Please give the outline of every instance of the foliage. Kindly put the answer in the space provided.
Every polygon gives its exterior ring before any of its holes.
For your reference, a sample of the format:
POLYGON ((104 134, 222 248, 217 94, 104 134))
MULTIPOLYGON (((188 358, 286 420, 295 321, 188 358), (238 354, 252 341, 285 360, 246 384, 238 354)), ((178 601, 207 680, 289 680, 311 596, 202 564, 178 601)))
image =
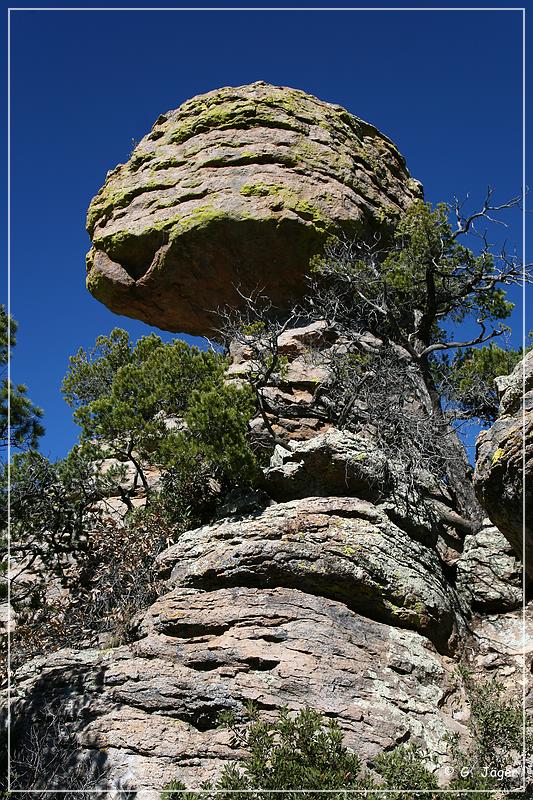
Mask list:
POLYGON ((2 510, 7 518, 8 480, 10 476, 11 536, 11 552, 14 557, 24 559, 26 570, 38 561, 59 575, 63 574, 65 561, 69 553, 84 546, 87 530, 95 519, 94 504, 109 492, 109 479, 98 471, 92 457, 94 450, 88 445, 74 448, 67 458, 53 463, 36 451, 16 454, 11 465, 9 473, 6 465, 0 480, 0 502, 2 510))
POLYGON ((142 464, 151 464, 181 473, 189 467, 196 476, 206 463, 222 485, 238 481, 249 481, 253 475, 255 462, 246 440, 247 423, 254 410, 246 390, 224 385, 225 358, 213 351, 201 351, 178 340, 166 345, 155 335, 144 337, 133 347, 124 331, 115 329, 109 337, 100 337, 89 355, 82 350, 72 359, 63 387, 66 399, 75 409, 74 417, 82 428, 82 441, 97 442, 103 453, 133 463, 145 490, 149 491, 142 464))
POLYGON ((136 513, 125 524, 110 516, 102 515, 88 531, 84 548, 75 550, 62 560, 62 574, 55 577, 49 567, 35 560, 30 571, 21 570, 12 583, 12 602, 17 615, 17 624, 11 636, 11 663, 13 670, 34 656, 65 647, 101 644, 111 647, 127 642, 135 615, 155 601, 160 591, 160 582, 155 561, 158 553, 175 542, 176 528, 154 508, 148 513, 136 513))
POLYGON ((185 446, 197 448, 205 460, 213 466, 221 477, 223 476, 232 484, 249 484, 255 472, 255 458, 247 442, 247 424, 256 409, 251 394, 245 389, 223 384, 202 392, 196 389, 192 394, 189 405, 184 417, 189 432, 185 439, 185 446))
POLYGON ((8 316, 5 306, 0 305, 0 368, 4 374, 0 391, 0 447, 5 448, 9 445, 13 448, 20 450, 37 447, 39 438, 44 434, 44 428, 41 422, 43 414, 42 410, 33 404, 27 396, 27 387, 22 384, 14 384, 5 376, 9 355, 9 349, 15 347, 16 339, 17 323, 8 316))
POLYGON ((66 797, 64 786, 69 786, 69 795, 80 800, 92 800, 106 784, 107 774, 105 758, 80 760, 78 745, 72 724, 76 711, 65 712, 65 704, 57 701, 40 705, 34 709, 30 719, 18 719, 11 724, 11 788, 16 791, 1 793, 6 789, 7 766, 4 752, 0 757, 0 797, 10 797, 22 800, 60 800, 66 797))
MULTIPOLYGON (((337 426, 358 433, 371 432, 373 441, 381 451, 387 454, 387 464, 402 467, 406 482, 416 483, 422 470, 443 478, 449 473, 451 463, 458 457, 453 451, 452 432, 447 421, 442 415, 436 414, 422 391, 423 383, 419 371, 410 359, 392 347, 380 346, 367 353, 362 353, 355 342, 351 349, 343 341, 337 352, 333 347, 331 361, 329 385, 322 402, 328 409, 337 426)), ((388 474, 376 475, 376 485, 385 486, 388 474)))
MULTIPOLYGON (((486 244, 478 255, 459 241, 472 229, 472 218, 462 218, 456 208, 458 227, 454 230, 449 220, 450 208, 442 203, 432 210, 429 204, 418 201, 411 205, 397 226, 392 247, 376 242, 334 240, 327 245, 324 253, 314 264, 315 280, 311 302, 316 311, 348 332, 368 330, 386 342, 400 346, 419 369, 429 389, 434 391, 435 407, 439 407, 438 388, 434 384, 431 366, 439 352, 462 347, 466 358, 471 356, 472 348, 502 334, 507 329, 500 323, 510 315, 513 306, 505 297, 505 287, 529 278, 517 260, 509 258, 504 252, 495 257, 486 244), (457 342, 454 338, 467 320, 477 325, 477 335, 457 342)), ((446 365, 443 361, 440 370, 441 375, 446 365)), ((467 412, 467 404, 463 402, 463 411, 467 412)))
MULTIPOLYGON (((327 720, 315 710, 307 708, 293 714, 283 707, 273 722, 262 720, 252 703, 247 710, 248 722, 238 722, 232 711, 221 714, 220 722, 232 732, 232 745, 246 751, 245 757, 239 762, 225 768, 215 785, 205 783, 202 788, 213 792, 201 795, 185 791, 187 787, 177 779, 166 786, 161 796, 165 800, 184 795, 189 799, 206 797, 210 800, 220 797, 230 800, 231 795, 223 790, 231 790, 239 797, 253 797, 257 800, 269 800, 269 791, 283 790, 285 795, 296 800, 300 795, 296 790, 313 791, 313 798, 341 798, 343 790, 364 790, 368 797, 381 798, 383 791, 393 790, 401 800, 414 800, 416 792, 423 791, 430 800, 436 800, 443 795, 435 773, 436 765, 426 753, 413 744, 402 745, 378 755, 362 770, 359 758, 344 745, 342 732, 335 720, 327 720), (322 794, 320 790, 329 790, 332 794, 322 794)), ((457 738, 451 737, 448 743, 452 777, 443 796, 449 800, 474 796, 481 800, 488 800, 488 791, 496 792, 511 791, 520 783, 520 773, 509 773, 509 777, 502 776, 502 766, 519 764, 522 747, 522 711, 517 704, 505 699, 502 686, 495 681, 477 682, 466 674, 471 712, 471 741, 465 748, 460 746, 457 738), (462 794, 461 790, 468 790, 471 794, 462 794)))
MULTIPOLYGON (((135 527, 118 523, 113 515, 113 497, 117 501, 124 471, 119 465, 105 469, 96 449, 87 443, 73 449, 66 459, 52 463, 37 451, 16 454, 11 465, 11 513, 10 546, 12 561, 11 576, 11 603, 17 615, 17 625, 12 637, 12 663, 17 664, 38 653, 76 642, 95 640, 100 632, 111 629, 119 636, 134 613, 154 600, 156 596, 155 556, 172 540, 176 529, 165 519, 143 519, 135 518, 135 527)), ((3 514, 7 517, 8 473, 6 466, 0 480, 0 503, 3 514)), ((1 553, 5 559, 8 543, 4 540, 1 553)))
MULTIPOLYGON (((314 262, 314 271, 327 293, 321 288, 319 297, 327 297, 331 303, 335 295, 339 300, 339 322, 347 317, 350 326, 357 322, 377 335, 386 337, 404 347, 417 360, 425 359, 431 352, 453 346, 449 327, 445 322, 460 323, 467 317, 474 317, 481 324, 496 323, 509 316, 513 306, 505 298, 502 286, 521 281, 522 273, 518 263, 507 261, 507 269, 497 269, 493 255, 484 248, 478 256, 458 241, 458 237, 467 231, 453 230, 448 218, 450 208, 442 203, 432 210, 429 204, 418 201, 411 205, 396 228, 393 247, 383 247, 380 242, 369 244, 363 241, 333 241, 326 247, 325 254, 314 262)), ((496 326, 488 338, 501 330, 496 326)))
POLYGON ((172 464, 162 472, 159 483, 159 491, 152 494, 148 508, 142 513, 146 515, 159 515, 167 521, 168 525, 180 528, 194 528, 207 522, 213 517, 221 489, 220 483, 214 478, 212 468, 196 450, 183 447, 179 453, 174 449, 172 464))
MULTIPOLYGON (((467 744, 461 743, 457 736, 451 736, 449 744, 454 768, 454 775, 449 788, 455 790, 491 790, 510 791, 521 783, 522 752, 525 744, 526 753, 532 753, 533 741, 530 732, 526 730, 525 743, 523 710, 519 704, 511 701, 505 697, 503 685, 496 681, 479 682, 474 680, 467 669, 463 674, 470 704, 471 716, 470 726, 471 742, 467 744)), ((467 799, 468 795, 457 794, 461 798, 467 799)))
POLYGON ((104 336, 97 337, 94 347, 87 353, 81 347, 74 356, 69 357, 69 367, 62 384, 62 391, 68 405, 75 409, 88 404, 107 394, 111 389, 115 374, 120 367, 130 363, 133 359, 132 348, 128 333, 124 330, 115 328, 108 337, 104 336))
MULTIPOLYGON (((213 513, 220 493, 235 483, 249 484, 255 475, 255 460, 246 438, 248 421, 255 408, 249 390, 224 384, 225 358, 211 351, 203 352, 177 341, 167 346, 155 335, 144 337, 133 347, 126 333, 117 329, 108 337, 100 337, 89 355, 80 350, 72 360, 62 389, 82 427, 81 441, 66 458, 53 463, 34 450, 18 454, 0 478, 0 503, 7 518, 8 471, 11 479, 11 554, 14 560, 11 600, 17 614, 17 628, 13 638, 13 663, 68 643, 94 641, 106 631, 115 642, 125 638, 133 615, 156 598, 158 583, 154 562, 157 553, 171 544, 184 528, 205 522, 213 513), (147 468, 156 465, 160 483, 148 483, 147 468), (142 491, 147 508, 135 510, 135 499, 142 491), (127 508, 130 516, 121 521, 127 508)), ((4 540, 2 554, 8 551, 4 540)))
POLYGON ((510 374, 524 354, 522 349, 505 349, 492 342, 488 346, 457 350, 452 360, 445 359, 434 366, 436 382, 446 401, 456 408, 459 416, 463 418, 474 417, 490 424, 498 417, 499 396, 495 381, 497 377, 510 374))
MULTIPOLYGON (((360 761, 358 757, 344 746, 342 732, 336 721, 325 721, 321 715, 312 709, 306 708, 292 716, 286 708, 281 709, 273 723, 260 720, 254 707, 249 707, 250 723, 246 725, 238 724, 233 716, 227 713, 221 716, 221 722, 232 731, 234 745, 244 748, 249 754, 238 766, 226 766, 214 787, 209 785, 204 788, 213 789, 213 797, 229 798, 235 796, 240 797, 239 791, 255 790, 252 796, 258 800, 268 800, 273 790, 287 790, 283 795, 291 800, 300 798, 298 791, 292 792, 288 790, 329 790, 328 794, 316 793, 312 795, 319 800, 344 797, 342 790, 359 788, 360 761)), ((171 789, 186 788, 178 782, 166 787, 162 797, 177 797, 171 789)))
MULTIPOLYGON (((383 752, 377 756, 372 765, 380 779, 377 785, 381 788, 397 790, 429 790, 438 788, 438 783, 436 777, 428 768, 428 759, 421 750, 413 745, 399 746, 391 751, 383 752)), ((400 794, 396 797, 403 798, 409 796, 408 794, 400 794)))

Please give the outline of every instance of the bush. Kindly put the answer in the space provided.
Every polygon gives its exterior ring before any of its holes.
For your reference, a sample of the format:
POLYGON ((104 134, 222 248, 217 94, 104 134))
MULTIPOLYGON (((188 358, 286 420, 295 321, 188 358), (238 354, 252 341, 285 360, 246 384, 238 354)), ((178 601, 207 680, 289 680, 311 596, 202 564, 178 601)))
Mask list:
POLYGON ((455 413, 464 417, 472 416, 491 425, 499 414, 499 394, 495 381, 497 377, 510 374, 524 354, 522 348, 517 350, 505 349, 491 343, 491 345, 469 350, 458 350, 452 359, 445 358, 435 364, 435 379, 445 400, 455 409, 455 413))
POLYGON ((87 547, 72 563, 67 586, 58 580, 54 581, 46 571, 42 571, 43 581, 33 587, 31 602, 14 602, 18 623, 11 637, 11 665, 13 670, 32 657, 61 648, 97 644, 101 635, 106 634, 106 646, 115 646, 128 641, 130 626, 135 614, 155 601, 159 592, 159 583, 154 561, 159 552, 173 542, 173 532, 155 512, 143 519, 136 515, 134 525, 122 525, 110 519, 90 532, 87 547))
POLYGON ((435 775, 430 772, 427 765, 427 758, 421 750, 412 745, 398 747, 391 751, 380 754, 373 763, 373 767, 381 779, 380 784, 383 788, 398 790, 403 789, 408 790, 412 789, 423 790, 437 789, 438 785, 435 775))
MULTIPOLYGON (((466 674, 471 710, 471 743, 463 748, 455 737, 449 737, 448 748, 453 776, 449 784, 450 793, 439 788, 435 773, 436 765, 429 756, 413 744, 404 745, 380 754, 362 771, 360 759, 343 744, 342 731, 336 721, 327 719, 308 707, 292 716, 286 708, 280 710, 274 723, 262 720, 253 706, 248 709, 248 722, 239 724, 229 711, 221 715, 220 720, 232 733, 232 745, 247 750, 247 755, 237 764, 226 766, 215 785, 204 784, 203 789, 211 790, 212 794, 185 793, 185 797, 210 800, 252 797, 256 800, 272 800, 269 792, 282 790, 290 800, 298 800, 302 795, 297 790, 312 791, 314 800, 344 799, 343 790, 364 790, 370 797, 382 798, 384 791, 393 791, 399 800, 416 800, 416 793, 423 792, 431 800, 475 797, 479 800, 489 800, 496 793, 512 792, 520 783, 520 774, 507 777, 496 774, 505 765, 519 765, 522 746, 522 710, 503 697, 503 687, 495 681, 475 682, 466 674)), ((162 800, 181 797, 187 787, 178 779, 164 787, 162 800)), ((518 798, 524 795, 517 793, 509 796, 518 798)))
MULTIPOLYGON (((281 709, 274 723, 260 720, 255 709, 249 706, 250 722, 246 725, 238 725, 231 714, 221 714, 221 722, 233 732, 233 744, 248 750, 249 755, 237 766, 227 766, 214 787, 205 783, 204 788, 213 790, 213 794, 206 797, 229 799, 251 797, 246 793, 255 790, 252 796, 258 800, 270 800, 272 790, 328 790, 327 794, 313 793, 314 800, 336 800, 344 797, 342 790, 359 787, 360 760, 343 745, 341 730, 335 721, 327 721, 317 712, 309 708, 305 708, 292 717, 287 709, 281 709), (338 796, 331 790, 339 790, 338 796)), ((165 787, 162 796, 166 800, 179 797, 176 792, 185 788, 179 781, 174 781, 165 787)), ((284 797, 288 800, 298 800, 302 795, 298 792, 285 791, 284 797)))
MULTIPOLYGON (((471 714, 470 726, 472 739, 466 746, 461 744, 456 736, 450 737, 450 749, 454 771, 454 775, 449 788, 456 790, 496 790, 509 792, 521 782, 521 769, 524 728, 523 710, 518 704, 506 698, 504 694, 504 686, 497 681, 475 682, 470 673, 466 669, 463 673, 470 704, 471 714)), ((526 730, 525 748, 527 753, 531 753, 533 743, 530 732, 526 730)), ((464 800, 469 797, 465 793, 464 800)))

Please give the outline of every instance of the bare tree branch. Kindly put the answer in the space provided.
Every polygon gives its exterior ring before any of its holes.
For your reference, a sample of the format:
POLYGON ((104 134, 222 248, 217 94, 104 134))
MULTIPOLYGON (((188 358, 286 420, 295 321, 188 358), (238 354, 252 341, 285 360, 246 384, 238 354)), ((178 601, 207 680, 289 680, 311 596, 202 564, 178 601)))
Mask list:
POLYGON ((481 319, 477 319, 476 322, 481 328, 481 332, 476 338, 466 341, 437 342, 429 346, 420 354, 420 358, 424 357, 433 352, 449 349, 471 347, 483 343, 503 334, 504 333, 504 329, 495 330, 486 335, 486 327, 481 319))
POLYGON ((491 222, 506 226, 502 220, 498 220, 490 216, 490 213, 496 213, 501 211, 519 206, 522 198, 518 195, 503 203, 498 205, 491 205, 491 199, 495 189, 489 186, 484 200, 482 208, 478 211, 466 216, 462 212, 462 208, 465 202, 460 202, 456 197, 454 200, 454 210, 457 226, 453 234, 454 239, 469 232, 477 220, 483 218, 491 222))

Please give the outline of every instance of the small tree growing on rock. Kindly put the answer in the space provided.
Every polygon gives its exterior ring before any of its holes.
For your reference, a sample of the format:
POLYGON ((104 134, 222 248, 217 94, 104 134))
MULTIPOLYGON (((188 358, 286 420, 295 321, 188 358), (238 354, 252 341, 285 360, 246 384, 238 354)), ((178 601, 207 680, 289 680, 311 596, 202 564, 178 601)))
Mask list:
MULTIPOLYGON (((251 349, 254 368, 247 377, 258 394, 277 366, 275 341, 288 324, 298 320, 325 320, 338 332, 338 346, 330 351, 330 378, 326 387, 316 394, 317 404, 340 427, 369 430, 387 454, 411 474, 429 471, 451 484, 461 509, 474 518, 478 512, 468 476, 470 468, 456 433, 457 421, 468 419, 489 420, 495 413, 494 377, 513 367, 521 353, 494 346, 492 341, 507 331, 503 322, 514 308, 505 295, 505 287, 531 281, 531 271, 504 251, 494 255, 483 233, 477 254, 462 242, 483 220, 492 220, 492 214, 518 205, 517 199, 495 206, 489 189, 481 210, 466 216, 458 201, 453 208, 442 204, 433 208, 419 200, 413 203, 398 224, 392 241, 331 239, 320 257, 314 260, 310 294, 285 317, 271 308, 268 327, 261 304, 247 303, 247 314, 238 313, 224 329, 227 338, 240 336, 242 346, 251 349), (362 347, 361 340, 370 332, 377 347, 362 347)), ((273 435, 272 416, 276 410, 263 401, 266 428, 273 435)))
POLYGON ((212 350, 201 351, 178 340, 166 345, 155 335, 141 338, 133 347, 125 332, 115 329, 109 337, 100 337, 89 355, 82 350, 72 359, 63 387, 66 400, 75 409, 74 418, 80 424, 82 441, 95 443, 103 454, 133 464, 140 483, 149 496, 150 490, 143 465, 153 465, 183 473, 197 467, 198 475, 208 463, 214 479, 224 485, 238 480, 246 481, 253 472, 254 460, 245 437, 248 420, 253 411, 250 395, 245 389, 224 384, 225 357, 212 350))

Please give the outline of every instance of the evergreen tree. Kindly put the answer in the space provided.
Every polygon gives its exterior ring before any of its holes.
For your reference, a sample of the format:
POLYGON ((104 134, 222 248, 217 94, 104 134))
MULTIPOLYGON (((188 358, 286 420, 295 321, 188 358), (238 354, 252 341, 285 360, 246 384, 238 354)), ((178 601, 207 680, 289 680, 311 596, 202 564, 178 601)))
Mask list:
POLYGON ((44 428, 41 422, 43 414, 42 410, 33 404, 27 396, 27 387, 22 384, 15 384, 6 376, 10 349, 16 345, 16 339, 17 323, 8 316, 5 306, 1 305, 0 310, 0 368, 3 374, 0 398, 0 447, 7 450, 8 446, 21 450, 37 447, 39 438, 44 434, 44 428))
POLYGON ((69 370, 62 385, 65 398, 74 409, 74 418, 81 428, 82 441, 97 444, 103 453, 134 465, 145 490, 149 490, 142 464, 152 464, 168 470, 201 473, 207 465, 222 485, 236 482, 249 483, 254 477, 255 460, 246 438, 247 424, 254 409, 249 390, 224 384, 225 358, 212 350, 202 351, 177 340, 165 345, 155 334, 142 338, 133 346, 126 332, 116 328, 109 337, 99 337, 93 350, 88 354, 81 350, 70 361, 69 370))

